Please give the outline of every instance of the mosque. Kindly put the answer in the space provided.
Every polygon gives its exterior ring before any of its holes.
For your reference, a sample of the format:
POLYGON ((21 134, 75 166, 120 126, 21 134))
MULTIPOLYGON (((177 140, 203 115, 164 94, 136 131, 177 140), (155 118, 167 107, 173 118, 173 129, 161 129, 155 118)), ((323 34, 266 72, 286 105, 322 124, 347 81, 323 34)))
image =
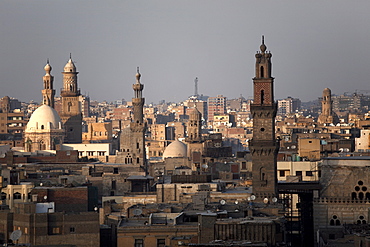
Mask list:
POLYGON ((53 87, 54 78, 51 74, 52 68, 48 61, 44 68, 46 74, 43 76, 42 105, 34 111, 24 131, 25 151, 30 152, 34 152, 40 150, 55 150, 60 149, 60 145, 64 143, 80 143, 82 136, 82 116, 78 98, 81 95, 77 85, 77 75, 78 73, 71 57, 70 58, 64 68, 63 75, 63 88, 61 92, 62 100, 62 112, 60 116, 54 108, 54 101, 55 91, 53 87))

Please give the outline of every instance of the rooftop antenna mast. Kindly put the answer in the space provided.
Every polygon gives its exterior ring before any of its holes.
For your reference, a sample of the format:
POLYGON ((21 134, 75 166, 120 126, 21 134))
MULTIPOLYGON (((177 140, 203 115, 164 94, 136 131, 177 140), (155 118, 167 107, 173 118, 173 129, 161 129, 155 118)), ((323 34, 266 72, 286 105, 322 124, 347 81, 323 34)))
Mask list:
POLYGON ((195 94, 193 95, 198 96, 198 77, 196 77, 194 81, 195 83, 195 94))

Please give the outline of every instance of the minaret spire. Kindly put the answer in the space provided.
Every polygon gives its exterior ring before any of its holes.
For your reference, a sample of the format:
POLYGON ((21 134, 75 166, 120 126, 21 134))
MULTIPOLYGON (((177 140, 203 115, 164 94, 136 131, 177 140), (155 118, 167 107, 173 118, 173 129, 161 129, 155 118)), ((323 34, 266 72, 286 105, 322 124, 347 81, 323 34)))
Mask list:
POLYGON ((49 63, 49 59, 47 59, 47 63, 44 68, 45 71, 45 75, 43 77, 43 83, 42 96, 43 98, 42 103, 51 107, 54 108, 54 101, 55 91, 53 88, 53 82, 54 78, 50 73, 52 69, 52 68, 49 63))

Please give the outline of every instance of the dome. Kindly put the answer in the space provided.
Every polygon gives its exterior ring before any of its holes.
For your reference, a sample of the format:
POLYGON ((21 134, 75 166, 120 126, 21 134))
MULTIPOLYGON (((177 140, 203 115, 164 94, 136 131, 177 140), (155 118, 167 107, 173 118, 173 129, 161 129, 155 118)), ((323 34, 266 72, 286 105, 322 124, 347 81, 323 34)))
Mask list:
POLYGON ((166 148, 163 154, 163 158, 178 158, 187 157, 187 147, 184 143, 177 140, 176 140, 166 147, 166 148))
POLYGON ((46 73, 46 74, 50 74, 50 72, 52 69, 52 68, 49 63, 48 61, 47 63, 44 68, 44 69, 46 73))
POLYGON ((70 58, 68 62, 67 63, 64 68, 64 72, 76 72, 76 68, 71 58, 70 58))
POLYGON ((51 107, 46 105, 42 105, 34 111, 27 125, 26 130, 27 131, 47 130, 56 129, 61 129, 61 120, 56 110, 51 107))

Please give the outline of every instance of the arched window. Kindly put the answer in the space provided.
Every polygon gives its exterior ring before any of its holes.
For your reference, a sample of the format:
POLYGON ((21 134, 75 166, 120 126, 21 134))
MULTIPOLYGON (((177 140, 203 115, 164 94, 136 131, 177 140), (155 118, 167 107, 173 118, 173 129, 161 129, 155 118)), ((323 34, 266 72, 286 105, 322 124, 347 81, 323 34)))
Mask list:
POLYGON ((264 94, 264 90, 261 90, 261 104, 264 104, 264 99, 265 95, 264 94))
POLYGON ((67 111, 70 112, 71 110, 72 103, 70 102, 68 102, 68 107, 67 111))
POLYGON ((262 166, 260 169, 260 180, 262 181, 266 180, 264 168, 262 166))
POLYGON ((352 192, 351 196, 352 200, 357 200, 357 193, 356 192, 352 192))
POLYGON ((260 77, 263 78, 264 78, 264 68, 262 65, 260 68, 260 77))
POLYGON ((13 194, 13 199, 21 199, 21 193, 17 192, 13 194))

